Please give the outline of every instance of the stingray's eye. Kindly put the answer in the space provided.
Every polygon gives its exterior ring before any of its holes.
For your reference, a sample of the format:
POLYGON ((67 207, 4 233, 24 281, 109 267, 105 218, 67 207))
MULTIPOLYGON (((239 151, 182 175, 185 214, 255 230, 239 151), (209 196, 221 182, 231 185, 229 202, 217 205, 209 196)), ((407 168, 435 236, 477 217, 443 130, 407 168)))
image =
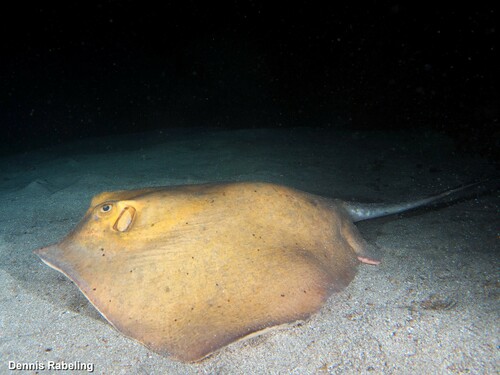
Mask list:
POLYGON ((112 207, 112 205, 110 204, 106 204, 102 206, 100 210, 103 213, 107 213, 111 211, 112 207))

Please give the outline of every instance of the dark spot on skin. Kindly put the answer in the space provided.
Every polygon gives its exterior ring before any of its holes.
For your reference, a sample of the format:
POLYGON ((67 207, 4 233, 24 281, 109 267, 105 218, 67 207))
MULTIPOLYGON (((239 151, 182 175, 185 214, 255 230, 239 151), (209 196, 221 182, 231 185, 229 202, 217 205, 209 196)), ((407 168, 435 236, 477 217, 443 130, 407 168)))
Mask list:
POLYGON ((192 257, 193 261, 195 259, 193 255, 192 257))
POLYGON ((177 322, 177 319, 174 319, 174 322, 177 322))
POLYGON ((52 350, 52 348, 47 348, 46 347, 45 352, 51 352, 52 350))
POLYGON ((100 248, 100 251, 104 251, 104 248, 100 248))
POLYGON ((188 225, 190 223, 187 222, 184 224, 188 225))
POLYGON ((152 223, 151 226, 152 227, 156 224, 152 223))
POLYGON ((96 288, 93 288, 93 291, 96 291, 96 288))
POLYGON ((227 302, 230 303, 230 299, 228 299, 227 302))
POLYGON ((105 255, 103 252, 102 256, 104 257, 105 255))
POLYGON ((191 307, 191 311, 195 310, 194 309, 194 307, 191 307))
POLYGON ((131 273, 134 271, 132 270, 128 271, 131 273))
POLYGON ((281 297, 285 297, 285 294, 281 294, 281 297))
POLYGON ((304 291, 302 292, 306 294, 308 292, 306 290, 302 290, 304 291))
POLYGON ((215 284, 218 288, 219 284, 218 283, 215 284))
POLYGON ((187 275, 189 275, 188 271, 186 274, 187 275))

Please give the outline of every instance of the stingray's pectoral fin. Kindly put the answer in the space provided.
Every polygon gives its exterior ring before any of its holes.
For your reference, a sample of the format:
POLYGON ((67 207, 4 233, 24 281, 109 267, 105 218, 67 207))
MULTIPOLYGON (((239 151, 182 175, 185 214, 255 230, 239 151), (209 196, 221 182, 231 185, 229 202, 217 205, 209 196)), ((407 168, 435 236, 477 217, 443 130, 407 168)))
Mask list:
POLYGON ((349 244, 353 249, 359 261, 363 263, 372 265, 376 265, 380 264, 382 256, 381 251, 377 246, 367 243, 362 237, 358 230, 352 222, 345 222, 342 228, 342 234, 349 244))
POLYGON ((124 232, 129 230, 131 228, 136 212, 135 208, 131 206, 125 206, 122 210, 113 226, 113 229, 120 232, 124 232))

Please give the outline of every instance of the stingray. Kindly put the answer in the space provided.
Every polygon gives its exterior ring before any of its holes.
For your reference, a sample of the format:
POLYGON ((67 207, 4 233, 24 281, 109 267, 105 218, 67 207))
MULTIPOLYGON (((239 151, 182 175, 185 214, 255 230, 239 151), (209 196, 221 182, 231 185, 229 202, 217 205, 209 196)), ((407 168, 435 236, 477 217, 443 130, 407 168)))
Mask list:
POLYGON ((90 207, 77 227, 58 243, 34 251, 46 264, 67 276, 102 315, 121 333, 136 340, 155 352, 185 362, 198 361, 232 342, 258 334, 270 327, 305 319, 320 308, 331 294, 342 290, 353 280, 359 263, 378 264, 380 260, 374 255, 373 248, 361 236, 352 222, 403 211, 434 201, 460 189, 451 190, 442 194, 408 203, 389 206, 363 205, 325 198, 283 186, 267 183, 228 183, 178 186, 101 193, 93 198, 90 207))

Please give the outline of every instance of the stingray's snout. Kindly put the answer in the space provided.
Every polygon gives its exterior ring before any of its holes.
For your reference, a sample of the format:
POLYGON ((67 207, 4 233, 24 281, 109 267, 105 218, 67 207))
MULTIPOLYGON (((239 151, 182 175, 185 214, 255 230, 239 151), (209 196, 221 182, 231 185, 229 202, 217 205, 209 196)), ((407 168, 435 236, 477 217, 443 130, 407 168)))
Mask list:
POLYGON ((33 253, 40 257, 42 261, 53 268, 57 268, 56 265, 58 263, 58 259, 62 259, 62 249, 56 244, 51 245, 34 250, 33 253))
POLYGON ((33 251, 33 253, 39 256, 44 253, 45 247, 41 247, 43 248, 39 248, 33 251))
POLYGON ((40 248, 39 248, 33 251, 33 253, 37 255, 41 258, 43 259, 43 257, 50 253, 54 251, 54 249, 53 248, 57 246, 55 244, 44 247, 40 248))

